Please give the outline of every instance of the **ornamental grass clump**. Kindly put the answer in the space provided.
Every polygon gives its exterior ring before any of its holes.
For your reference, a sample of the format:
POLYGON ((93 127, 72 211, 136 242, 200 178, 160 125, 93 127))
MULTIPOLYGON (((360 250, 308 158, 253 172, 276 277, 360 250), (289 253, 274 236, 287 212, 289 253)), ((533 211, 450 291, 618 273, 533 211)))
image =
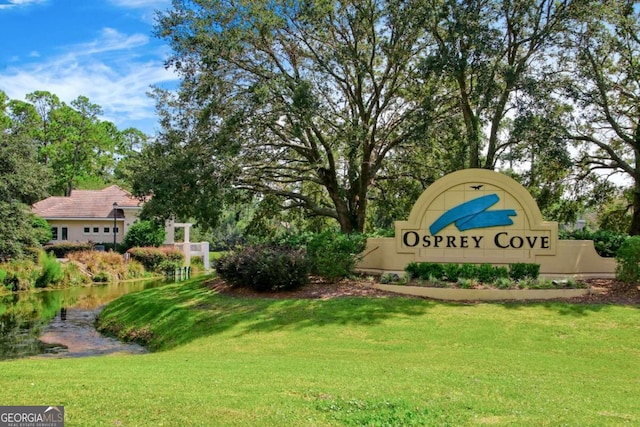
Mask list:
POLYGON ((88 251, 69 253, 70 265, 74 265, 78 266, 88 274, 94 282, 109 282, 121 280, 137 278, 144 275, 144 269, 140 263, 134 260, 124 261, 124 256, 116 252, 88 251))

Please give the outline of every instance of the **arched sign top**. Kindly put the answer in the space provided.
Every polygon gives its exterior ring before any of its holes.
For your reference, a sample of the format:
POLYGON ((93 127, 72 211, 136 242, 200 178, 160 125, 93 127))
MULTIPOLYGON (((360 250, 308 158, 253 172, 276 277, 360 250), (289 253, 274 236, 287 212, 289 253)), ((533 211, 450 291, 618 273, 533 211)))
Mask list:
POLYGON ((543 221, 541 213, 534 199, 522 185, 503 174, 483 169, 466 169, 449 174, 432 184, 419 198, 412 209, 407 221, 396 221, 396 246, 399 253, 414 252, 418 258, 452 262, 454 258, 467 262, 494 262, 506 259, 530 260, 537 254, 554 254, 557 241, 557 223, 543 221))

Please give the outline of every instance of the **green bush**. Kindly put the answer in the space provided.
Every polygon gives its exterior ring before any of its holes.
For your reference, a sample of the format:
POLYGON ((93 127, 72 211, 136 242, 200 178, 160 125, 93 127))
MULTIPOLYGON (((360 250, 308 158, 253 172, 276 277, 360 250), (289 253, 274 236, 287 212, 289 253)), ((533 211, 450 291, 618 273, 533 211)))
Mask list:
POLYGON ((131 225, 124 238, 123 243, 126 248, 139 247, 160 247, 164 242, 166 235, 165 229, 161 226, 153 222, 146 220, 140 220, 131 225))
POLYGON ((640 236, 632 236, 625 240, 618 250, 615 258, 616 260, 616 278, 625 283, 631 284, 640 281, 640 236))
POLYGON ((532 263, 528 263, 526 269, 527 273, 527 277, 537 280, 539 276, 540 272, 540 264, 532 263))
POLYGON ((476 277, 480 282, 487 283, 492 283, 497 277, 496 269, 493 265, 484 263, 477 267, 477 273, 476 277))
POLYGON ((35 286, 38 288, 44 288, 51 284, 55 284, 62 280, 64 276, 62 265, 57 260, 54 254, 52 253, 47 254, 43 252, 40 255, 39 262, 41 269, 40 273, 35 282, 35 286))
POLYGON ((458 278, 467 279, 472 279, 477 278, 478 267, 474 264, 470 264, 466 263, 460 266, 459 274, 458 278))
POLYGON ((405 270, 404 270, 407 275, 408 280, 414 279, 418 279, 419 277, 419 263, 415 262, 410 262, 405 268, 405 270))
POLYGON ((526 263, 514 263, 509 265, 509 276, 512 280, 517 281, 525 279, 537 279, 539 275, 540 268, 540 264, 526 263))
POLYGON ((249 288, 259 292, 291 290, 303 286, 309 282, 310 264, 304 249, 261 245, 259 246, 249 246, 237 253, 227 255, 217 260, 215 266, 217 273, 233 286, 249 288))
POLYGON ((347 234, 336 232, 324 232, 313 236, 307 244, 307 255, 311 263, 312 273, 317 274, 328 279, 335 279, 349 276, 353 274, 356 265, 366 245, 366 236, 362 234, 347 234))
POLYGON ((367 235, 357 233, 347 234, 336 231, 328 231, 321 233, 304 232, 300 233, 287 233, 261 240, 259 244, 268 246, 305 249, 311 264, 311 272, 318 275, 331 280, 349 276, 353 274, 356 265, 366 245, 367 235))
POLYGON ((421 263, 419 267, 419 276, 424 279, 434 278, 438 280, 442 280, 444 273, 444 268, 443 264, 435 263, 421 263))
POLYGON ((566 240, 592 240, 597 253, 601 256, 606 257, 615 257, 618 250, 626 239, 630 236, 626 234, 604 230, 594 231, 587 229, 580 229, 582 230, 565 231, 563 230, 559 231, 559 239, 566 240))
POLYGON ((5 279, 7 278, 7 274, 8 274, 6 270, 0 269, 0 285, 4 285, 5 283, 5 279))
POLYGON ((444 264, 444 275, 446 280, 451 281, 455 281, 458 279, 460 272, 460 265, 455 263, 446 263, 448 264, 444 264))

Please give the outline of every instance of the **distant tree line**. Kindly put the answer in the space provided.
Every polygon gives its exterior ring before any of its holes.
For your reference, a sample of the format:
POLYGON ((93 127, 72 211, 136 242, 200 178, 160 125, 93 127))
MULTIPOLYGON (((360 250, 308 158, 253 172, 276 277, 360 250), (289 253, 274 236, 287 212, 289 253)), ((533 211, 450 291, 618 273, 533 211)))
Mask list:
POLYGON ((132 128, 120 131, 113 123, 100 119, 102 108, 81 95, 69 104, 63 102, 54 94, 42 90, 28 94, 25 101, 9 99, 4 92, 0 91, 0 219, 0 259, 22 256, 26 248, 38 245, 38 241, 47 242, 51 237, 46 225, 30 214, 30 205, 50 195, 69 195, 73 189, 85 189, 102 188, 114 182, 130 188, 128 162, 135 151, 141 149, 148 137, 140 131, 132 128))

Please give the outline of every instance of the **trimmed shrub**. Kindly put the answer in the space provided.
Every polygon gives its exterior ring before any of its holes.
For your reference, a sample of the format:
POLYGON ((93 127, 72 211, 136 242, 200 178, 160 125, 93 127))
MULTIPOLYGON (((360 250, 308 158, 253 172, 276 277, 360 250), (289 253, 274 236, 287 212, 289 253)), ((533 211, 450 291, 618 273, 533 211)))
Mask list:
POLYGON ((418 274, 419 270, 419 264, 416 262, 411 262, 405 267, 405 271, 409 280, 411 279, 415 279, 419 278, 418 274))
POLYGON ((539 275, 540 268, 540 264, 526 263, 514 263, 509 265, 509 277, 515 281, 526 279, 537 279, 539 275))
POLYGON ((160 248, 152 247, 136 247, 128 250, 127 252, 131 257, 133 259, 139 262, 149 271, 158 271, 160 264, 164 261, 169 261, 182 264, 184 260, 184 255, 176 249, 171 247, 164 247, 160 248))
POLYGON ((476 278, 481 282, 485 283, 489 283, 493 282, 497 278, 497 274, 496 269, 493 265, 484 263, 478 266, 477 269, 477 273, 476 278))
POLYGON ((475 264, 469 264, 465 263, 460 266, 459 275, 458 273, 458 278, 467 279, 472 279, 477 278, 477 274, 478 268, 475 264))
POLYGON ((418 269, 418 277, 425 280, 433 279, 438 280, 442 280, 444 273, 444 268, 442 264, 434 263, 420 263, 418 269))
POLYGON ((291 290, 303 286, 309 282, 310 263, 304 250, 284 247, 264 246, 250 246, 237 253, 227 255, 217 260, 215 266, 217 273, 233 286, 249 288, 259 292, 291 290))
POLYGON ((621 281, 628 284, 640 282, 640 236, 632 236, 625 240, 625 241, 618 250, 615 258, 616 260, 616 278, 621 281))
POLYGON ((458 279, 460 271, 460 265, 455 263, 446 263, 448 264, 444 264, 444 275, 446 280, 451 281, 455 281, 458 279))

